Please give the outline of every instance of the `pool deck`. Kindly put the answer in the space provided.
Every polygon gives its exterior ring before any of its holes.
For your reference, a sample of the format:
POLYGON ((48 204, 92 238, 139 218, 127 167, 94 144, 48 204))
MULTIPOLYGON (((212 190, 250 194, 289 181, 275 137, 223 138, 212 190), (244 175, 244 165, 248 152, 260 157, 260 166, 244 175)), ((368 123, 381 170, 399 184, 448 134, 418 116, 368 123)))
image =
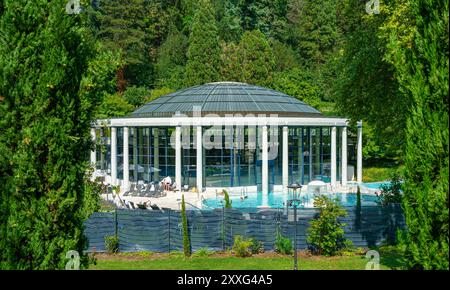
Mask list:
MULTIPOLYGON (((161 208, 169 208, 173 210, 179 210, 181 207, 181 203, 182 195, 184 194, 185 201, 187 209, 204 208, 203 203, 203 199, 216 198, 218 192, 221 192, 223 188, 206 188, 202 193, 190 192, 180 192, 166 191, 167 195, 164 197, 155 198, 131 196, 123 196, 124 191, 119 194, 119 199, 113 198, 111 194, 109 196, 103 195, 103 199, 113 199, 116 204, 123 207, 123 203, 119 201, 124 201, 132 202, 135 204, 142 204, 150 202, 151 204, 155 204, 161 208)), ((343 187, 339 185, 333 188, 327 183, 327 190, 331 192, 350 193, 356 193, 357 189, 357 183, 350 182, 347 186, 343 187)), ((360 190, 362 194, 375 194, 379 189, 371 189, 360 185, 360 190)), ((226 188, 231 196, 240 195, 242 188, 226 188)), ((307 186, 303 186, 302 191, 304 193, 308 192, 307 186)), ((249 193, 254 192, 257 190, 252 188, 247 191, 249 193)), ((278 190, 274 189, 277 193, 278 190)))

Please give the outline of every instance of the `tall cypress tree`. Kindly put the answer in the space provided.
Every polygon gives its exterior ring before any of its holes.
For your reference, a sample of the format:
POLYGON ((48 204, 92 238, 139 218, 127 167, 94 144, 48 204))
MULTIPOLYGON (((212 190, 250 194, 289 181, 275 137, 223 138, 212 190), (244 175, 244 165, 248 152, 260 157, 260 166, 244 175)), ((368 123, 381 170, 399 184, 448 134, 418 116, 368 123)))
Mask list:
POLYGON ((403 204, 407 226, 407 231, 401 240, 409 268, 432 269, 449 269, 449 121, 448 117, 449 77, 449 39, 448 35, 449 5, 448 0, 397 0, 395 8, 386 27, 391 40, 388 46, 391 59, 395 67, 402 91, 408 98, 411 104, 407 121, 406 132, 405 179, 403 204))
POLYGON ((193 22, 190 31, 188 52, 187 54, 188 60, 186 65, 185 78, 185 84, 188 86, 196 85, 219 80, 220 48, 218 37, 218 29, 216 23, 215 14, 210 0, 201 0, 198 5, 198 9, 194 16, 193 22))
POLYGON ((81 257, 81 265, 86 266, 87 258, 83 253, 87 241, 83 235, 83 211, 84 189, 83 178, 88 165, 87 158, 92 145, 89 129, 94 107, 99 103, 95 78, 84 77, 96 68, 88 66, 94 50, 93 43, 83 24, 84 13, 69 15, 65 11, 66 0, 5 0, 3 14, 0 19, 0 38, 4 44, 0 45, 0 189, 2 195, 1 204, 2 209, 0 235, 0 267, 14 269, 63 269, 68 261, 65 255, 70 250, 77 250, 81 257))

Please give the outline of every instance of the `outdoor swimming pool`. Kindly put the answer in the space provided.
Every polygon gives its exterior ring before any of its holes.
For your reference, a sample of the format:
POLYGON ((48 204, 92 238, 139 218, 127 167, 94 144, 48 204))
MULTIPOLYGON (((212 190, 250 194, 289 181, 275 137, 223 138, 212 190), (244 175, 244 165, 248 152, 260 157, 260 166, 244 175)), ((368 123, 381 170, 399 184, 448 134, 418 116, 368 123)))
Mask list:
POLYGON ((381 189, 381 186, 384 185, 388 185, 391 183, 388 181, 384 181, 386 182, 375 182, 365 183, 361 184, 365 187, 366 187, 370 189, 374 189, 377 190, 381 189))
MULTIPOLYGON (((247 198, 243 199, 238 195, 234 195, 230 194, 230 198, 233 208, 256 208, 262 206, 266 206, 274 208, 283 208, 287 196, 279 191, 274 193, 269 193, 268 197, 265 201, 263 198, 262 193, 249 193, 247 198)), ((324 194, 331 198, 336 198, 342 206, 356 206, 356 193, 334 193, 332 194, 324 194)), ((371 206, 378 205, 379 198, 375 195, 361 194, 361 206, 371 206)), ((204 208, 221 208, 223 205, 223 197, 218 197, 216 198, 210 198, 203 201, 204 208)), ((303 204, 299 207, 304 207, 309 208, 313 207, 314 194, 310 193, 302 193, 301 197, 303 204)))

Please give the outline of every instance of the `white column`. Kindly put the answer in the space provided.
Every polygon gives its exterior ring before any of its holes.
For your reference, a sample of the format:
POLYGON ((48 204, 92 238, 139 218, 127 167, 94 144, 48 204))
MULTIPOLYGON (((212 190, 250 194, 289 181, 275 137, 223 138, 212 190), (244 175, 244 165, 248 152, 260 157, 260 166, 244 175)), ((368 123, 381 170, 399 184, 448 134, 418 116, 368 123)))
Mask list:
POLYGON ((357 122, 357 182, 360 183, 362 182, 362 121, 358 121, 360 122, 357 122))
POLYGON ((336 131, 337 130, 335 126, 334 125, 331 129, 331 184, 332 188, 335 188, 336 186, 336 181, 337 163, 337 157, 336 131))
POLYGON ((283 192, 287 192, 287 188, 289 180, 289 176, 288 169, 289 169, 288 164, 288 127, 284 125, 283 130, 283 134, 282 138, 283 146, 282 150, 283 154, 282 158, 282 180, 283 192))
POLYGON ((129 128, 124 126, 123 131, 124 129, 123 136, 123 174, 124 186, 124 190, 129 190, 129 128))
POLYGON ((177 125, 175 135, 175 180, 177 188, 177 190, 181 191, 181 186, 182 188, 181 182, 182 178, 181 177, 182 173, 182 169, 181 146, 181 127, 177 125))
POLYGON ((94 144, 94 149, 91 151, 90 158, 91 165, 94 167, 94 172, 96 168, 96 135, 96 130, 95 128, 91 128, 91 137, 94 144))
POLYGON ((138 183, 138 166, 139 168, 138 159, 138 135, 138 127, 134 127, 133 130, 133 178, 134 182, 138 183))
POLYGON ((111 179, 111 183, 114 185, 118 184, 117 183, 117 128, 112 126, 111 131, 111 179))
POLYGON ((346 186, 347 184, 347 128, 346 126, 342 128, 342 163, 341 178, 341 182, 342 186, 346 186))
POLYGON ((159 170, 159 129, 155 127, 153 137, 154 145, 153 143, 154 151, 153 166, 155 169, 154 174, 154 178, 152 178, 156 181, 160 181, 159 170))
POLYGON ((309 182, 310 182, 314 179, 313 176, 313 158, 312 160, 313 154, 313 143, 312 132, 312 128, 308 128, 309 136, 309 150, 308 148, 309 154, 309 182))
POLYGON ((203 156, 202 135, 202 126, 197 126, 196 133, 196 172, 197 180, 196 178, 197 184, 197 190, 200 194, 202 191, 202 187, 203 181, 202 183, 203 177, 202 175, 203 171, 203 156))
POLYGON ((267 205, 268 201, 268 128, 265 124, 262 128, 262 187, 263 205, 267 205))

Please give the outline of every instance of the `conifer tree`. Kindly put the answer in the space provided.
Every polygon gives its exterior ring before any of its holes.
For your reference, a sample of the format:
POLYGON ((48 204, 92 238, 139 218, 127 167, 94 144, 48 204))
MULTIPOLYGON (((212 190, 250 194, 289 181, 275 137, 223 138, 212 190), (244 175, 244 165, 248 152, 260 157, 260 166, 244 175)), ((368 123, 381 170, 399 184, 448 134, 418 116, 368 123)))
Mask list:
POLYGON ((218 31, 216 23, 215 14, 210 0, 201 0, 199 3, 198 8, 194 16, 189 38, 189 44, 187 56, 188 58, 186 66, 185 81, 186 86, 198 85, 219 80, 220 48, 218 38, 218 31))
POLYGON ((395 67, 402 91, 407 97, 411 105, 406 124, 405 178, 403 204, 408 231, 400 239, 404 249, 408 267, 416 269, 449 269, 449 121, 448 117, 449 77, 449 38, 448 34, 449 6, 448 0, 397 0, 395 10, 391 15, 386 27, 389 34, 388 55, 395 67))
POLYGON ((84 13, 67 15, 65 7, 67 0, 6 0, 0 22, 0 135, 0 190, 1 194, 0 251, 0 267, 6 269, 64 269, 67 262, 66 253, 71 249, 79 252, 82 267, 87 266, 87 258, 83 251, 86 247, 86 240, 83 234, 83 221, 85 217, 84 198, 85 186, 83 182, 88 163, 88 153, 93 145, 91 140, 89 128, 95 106, 100 102, 96 73, 98 63, 90 63, 95 50, 92 39, 85 28, 84 13))
POLYGON ((191 255, 191 246, 189 236, 189 232, 187 220, 186 209, 185 204, 184 195, 182 195, 181 210, 182 225, 183 239, 183 248, 184 256, 186 257, 190 257, 191 255))
POLYGON ((272 50, 264 34, 258 30, 245 32, 240 42, 238 55, 239 57, 239 62, 242 68, 241 81, 252 84, 264 86, 269 86, 272 81, 272 73, 275 68, 275 62, 272 50))
POLYGON ((120 92, 124 91, 130 81, 132 85, 136 74, 139 74, 139 67, 144 66, 147 60, 145 52, 147 48, 145 41, 145 24, 144 20, 145 14, 145 0, 130 0, 126 1, 118 0, 104 0, 100 2, 100 13, 98 14, 99 26, 98 35, 105 47, 114 51, 121 50, 123 59, 123 66, 118 69, 117 74, 117 87, 120 92))
POLYGON ((183 85, 184 73, 184 66, 186 62, 187 41, 187 37, 177 30, 175 26, 172 26, 166 39, 159 49, 158 54, 158 58, 156 63, 157 83, 160 87, 164 87, 176 89, 180 89, 183 85))

